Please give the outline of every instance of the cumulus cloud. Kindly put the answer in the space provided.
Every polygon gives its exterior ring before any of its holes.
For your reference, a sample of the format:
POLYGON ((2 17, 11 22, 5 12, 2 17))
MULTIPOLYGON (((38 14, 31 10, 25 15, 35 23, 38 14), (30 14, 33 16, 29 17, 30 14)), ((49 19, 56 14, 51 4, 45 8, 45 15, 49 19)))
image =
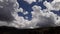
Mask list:
MULTIPOLYGON (((41 7, 37 5, 35 5, 31 8, 34 10, 30 13, 32 13, 32 20, 28 21, 30 20, 25 20, 22 16, 18 16, 18 12, 22 12, 24 14, 28 14, 27 10, 26 12, 22 11, 25 10, 23 8, 19 8, 19 4, 18 4, 17 0, 2 0, 4 1, 0 1, 0 26, 6 26, 20 28, 31 28, 44 27, 51 27, 52 26, 53 27, 57 25, 58 27, 60 24, 60 17, 59 19, 60 16, 57 15, 50 11, 52 8, 50 4, 51 3, 45 2, 43 3, 47 5, 44 5, 48 8, 47 9, 41 10, 41 7), (50 6, 47 6, 48 5, 50 6), (58 19, 57 20, 57 18, 58 18, 58 19)), ((26 1, 31 1, 32 3, 32 0, 28 0, 26 1)), ((34 2, 36 1, 34 0, 33 0, 34 2)), ((28 18, 27 16, 26 18, 28 18)))
POLYGON ((54 10, 59 11, 60 9, 60 0, 56 1, 58 0, 53 0, 51 3, 46 1, 42 4, 44 4, 44 6, 46 6, 48 10, 54 10))
POLYGON ((60 8, 60 2, 54 2, 56 3, 52 3, 52 5, 54 9, 54 10, 58 10, 59 12, 60 8))
POLYGON ((34 2, 36 2, 36 0, 23 0, 29 3, 30 4, 34 2))
MULTIPOLYGON (((16 28, 23 28, 24 26, 26 29, 27 27, 32 27, 30 23, 32 22, 24 19, 23 17, 18 16, 18 13, 17 12, 22 12, 23 13, 23 9, 22 8, 19 8, 19 4, 17 3, 17 0, 16 1, 15 0, 3 0, 3 2, 0 1, 0 23, 2 26, 11 26, 11 27, 16 27, 16 28), (19 9, 18 9, 19 8, 19 9)), ((24 12, 24 14, 27 14, 28 12, 24 12)))
POLYGON ((42 0, 23 0, 30 4, 37 1, 38 2, 44 1, 42 0))
POLYGON ((0 21, 10 21, 14 20, 14 18, 11 13, 12 12, 13 13, 14 12, 14 8, 12 3, 8 3, 7 1, 2 1, 4 2, 0 2, 0 6, 3 6, 1 7, 0 8, 0 21))
POLYGON ((35 19, 33 20, 34 21, 34 23, 37 23, 38 26, 40 26, 40 27, 49 27, 49 26, 56 26, 54 23, 55 23, 55 20, 57 18, 56 15, 53 12, 49 12, 49 11, 48 12, 46 11, 46 12, 43 12, 43 10, 39 9, 39 8, 42 8, 36 5, 31 8, 36 8, 35 10, 33 9, 34 11, 32 13, 33 16, 32 17, 33 17, 33 19, 35 19), (36 22, 34 20, 36 20, 36 22), (38 8, 38 9, 37 9, 38 8), (36 10, 37 10, 37 11, 36 10), (48 25, 48 26, 47 26, 48 25))
POLYGON ((53 0, 52 3, 59 2, 60 2, 60 0, 53 0))
POLYGON ((52 3, 50 3, 46 1, 42 4, 44 4, 44 7, 45 5, 48 10, 53 10, 53 8, 51 4, 52 3))

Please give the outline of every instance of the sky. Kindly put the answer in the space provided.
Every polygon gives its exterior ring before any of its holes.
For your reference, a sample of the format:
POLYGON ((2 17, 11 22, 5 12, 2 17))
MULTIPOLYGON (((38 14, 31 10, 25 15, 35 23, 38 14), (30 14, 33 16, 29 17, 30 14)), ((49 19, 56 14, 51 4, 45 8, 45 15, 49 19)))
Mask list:
MULTIPOLYGON (((24 14, 20 12, 18 13, 20 17, 21 16, 22 16, 26 19, 26 15, 28 18, 27 19, 30 20, 32 19, 31 15, 32 17, 31 12, 32 10, 33 12, 32 6, 37 5, 42 7, 42 11, 43 9, 47 9, 46 8, 43 3, 45 0, 40 1, 39 3, 39 0, 36 0, 36 2, 32 2, 30 5, 29 3, 24 1, 25 0, 17 0, 20 5, 20 8, 21 6, 24 10, 25 11, 29 12, 27 13, 29 14, 25 15, 24 14)), ((52 12, 54 12, 56 14, 60 15, 60 11, 57 12, 57 11, 52 10, 52 12)), ((46 0, 48 2, 52 2, 54 0, 46 0)))
POLYGON ((60 26, 60 0, 0 0, 0 26, 6 26, 13 27, 21 29, 22 27, 22 29, 27 28, 36 28, 47 27, 51 27, 60 26))
MULTIPOLYGON (((26 15, 26 16, 30 17, 27 19, 31 20, 32 16, 31 18, 32 14, 31 16, 31 11, 33 11, 32 8, 32 6, 37 5, 42 7, 42 9, 43 9, 47 8, 43 5, 43 0, 42 2, 38 2, 38 0, 37 1, 30 4, 22 0, 18 0, 19 5, 20 3, 20 7, 22 7, 26 12, 27 10, 29 14, 26 15)), ((22 16, 24 16, 25 19, 25 15, 24 15, 19 14, 22 16)))

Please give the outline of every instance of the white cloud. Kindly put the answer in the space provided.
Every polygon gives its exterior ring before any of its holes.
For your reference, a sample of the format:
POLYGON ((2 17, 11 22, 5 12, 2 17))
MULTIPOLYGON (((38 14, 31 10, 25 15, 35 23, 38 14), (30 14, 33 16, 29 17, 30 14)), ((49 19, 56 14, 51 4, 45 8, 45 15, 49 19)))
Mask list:
MULTIPOLYGON (((1 25, 0 26, 7 26, 19 28, 30 28, 43 27, 48 27, 57 25, 58 27, 60 25, 59 22, 60 24, 60 19, 57 20, 58 16, 57 18, 58 15, 57 15, 52 12, 50 12, 51 8, 49 7, 51 5, 47 2, 47 4, 46 5, 47 9, 41 10, 41 7, 36 5, 35 5, 31 8, 34 10, 30 13, 32 13, 32 20, 30 21, 24 19, 23 17, 19 16, 18 16, 17 12, 21 12, 25 14, 27 14, 27 12, 25 13, 23 12, 23 8, 18 9, 19 7, 19 3, 18 5, 17 0, 16 1, 12 0, 11 1, 9 0, 8 1, 4 0, 3 1, 5 2, 0 2, 0 6, 4 6, 2 7, 0 7, 0 23, 1 25), (48 8, 47 6, 48 4, 49 5, 48 8)), ((30 1, 31 1, 32 0, 30 0, 30 1)), ((60 17, 60 16, 59 15, 59 17, 60 17)))
POLYGON ((51 3, 55 11, 56 10, 60 10, 60 2, 54 2, 56 3, 51 3))
POLYGON ((36 0, 23 0, 29 3, 30 4, 34 2, 36 2, 36 0))
POLYGON ((46 1, 42 4, 44 4, 44 6, 46 6, 48 10, 54 10, 59 11, 60 9, 60 0, 56 1, 56 0, 52 1, 51 3, 46 1))
POLYGON ((53 0, 52 3, 59 2, 60 2, 60 0, 53 0))
MULTIPOLYGON (((55 23, 56 15, 53 12, 50 12, 48 11, 48 12, 46 12, 45 13, 41 10, 40 9, 35 9, 35 10, 33 9, 34 11, 32 12, 33 18, 32 22, 36 23, 38 26, 40 26, 40 27, 49 27, 49 26, 55 26, 54 22, 55 23), (38 10, 40 10, 39 12, 38 10), (37 11, 36 10, 37 10, 37 11), (47 26, 48 25, 48 26, 47 26)), ((36 7, 39 8, 39 6, 36 7)), ((34 6, 32 8, 34 8, 34 6)))
POLYGON ((16 10, 19 12, 23 12, 23 8, 20 8, 16 10))
POLYGON ((26 11, 22 13, 25 15, 28 14, 28 11, 26 11))
POLYGON ((51 4, 52 3, 50 3, 46 1, 42 4, 44 4, 44 6, 46 6, 48 10, 53 10, 53 8, 51 4))

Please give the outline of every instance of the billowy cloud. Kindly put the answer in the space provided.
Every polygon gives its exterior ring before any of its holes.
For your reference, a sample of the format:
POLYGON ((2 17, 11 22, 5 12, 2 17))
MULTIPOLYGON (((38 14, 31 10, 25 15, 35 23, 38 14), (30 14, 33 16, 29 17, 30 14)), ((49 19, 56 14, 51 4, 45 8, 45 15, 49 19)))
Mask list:
MULTIPOLYGON (((45 6, 48 7, 46 9, 43 10, 41 10, 42 8, 40 6, 37 5, 35 5, 32 7, 33 11, 31 12, 32 13, 32 20, 29 21, 29 20, 24 19, 22 16, 18 16, 18 12, 22 12, 23 14, 28 14, 27 10, 25 13, 23 10, 24 10, 23 8, 19 8, 19 4, 18 4, 17 0, 3 0, 3 1, 0 1, 0 26, 9 26, 9 27, 16 27, 16 28, 36 28, 36 27, 54 27, 54 26, 59 26, 60 25, 60 16, 57 15, 50 11, 53 9, 53 7, 52 4, 46 1, 44 3, 45 6), (49 6, 46 6, 49 5, 49 6)), ((34 1, 35 2, 35 0, 34 1)), ((29 1, 29 0, 28 0, 29 1)), ((31 0, 30 0, 31 1, 31 0)), ((31 2, 30 2, 31 3, 31 2)), ((58 4, 58 3, 57 3, 58 4)), ((55 6, 55 5, 54 5, 55 6)), ((55 8, 55 7, 54 7, 55 8)), ((28 17, 27 18, 28 18, 28 17)))
POLYGON ((29 3, 30 4, 34 2, 36 2, 36 0, 23 0, 29 3))
POLYGON ((60 0, 55 0, 51 2, 51 3, 46 1, 42 4, 44 4, 44 6, 46 6, 48 10, 54 10, 59 11, 60 9, 60 0))
POLYGON ((26 2, 30 4, 32 4, 34 2, 40 2, 44 0, 23 0, 26 2))

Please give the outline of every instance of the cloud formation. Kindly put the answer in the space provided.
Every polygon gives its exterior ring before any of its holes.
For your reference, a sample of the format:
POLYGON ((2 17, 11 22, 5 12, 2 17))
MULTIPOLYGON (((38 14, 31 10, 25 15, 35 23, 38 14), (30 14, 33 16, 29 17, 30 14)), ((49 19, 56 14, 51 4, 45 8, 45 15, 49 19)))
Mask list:
POLYGON ((46 1, 42 4, 44 4, 44 6, 46 6, 48 10, 54 10, 59 11, 60 9, 60 0, 56 1, 58 0, 55 0, 51 2, 51 3, 46 1))
POLYGON ((30 4, 32 4, 34 2, 40 2, 44 0, 23 0, 26 2, 30 4))
POLYGON ((29 3, 30 4, 34 2, 36 2, 36 0, 23 0, 29 3))
MULTIPOLYGON (((18 3, 17 0, 2 0, 0 1, 0 26, 9 26, 9 27, 16 27, 16 28, 37 28, 37 27, 55 27, 55 26, 59 26, 60 25, 60 16, 59 16, 53 13, 53 12, 51 12, 52 8, 53 10, 59 9, 60 10, 60 7, 58 5, 60 4, 56 2, 56 3, 54 3, 52 2, 52 3, 50 3, 46 1, 43 4, 48 8, 41 10, 42 9, 41 6, 35 5, 32 7, 33 11, 31 12, 32 13, 32 20, 29 21, 29 20, 25 20, 22 16, 18 16, 18 12, 22 12, 23 14, 27 14, 28 12, 23 12, 24 9, 23 8, 19 8, 19 4, 18 3), (48 4, 49 6, 47 6, 48 4), (58 7, 56 7, 57 5, 58 7), (58 4, 58 5, 55 4, 58 4)), ((32 0, 24 0, 27 1, 27 2, 32 3, 32 2, 36 2, 36 0, 34 0, 32 1, 32 0), (31 1, 31 2, 30 1, 31 1)))

